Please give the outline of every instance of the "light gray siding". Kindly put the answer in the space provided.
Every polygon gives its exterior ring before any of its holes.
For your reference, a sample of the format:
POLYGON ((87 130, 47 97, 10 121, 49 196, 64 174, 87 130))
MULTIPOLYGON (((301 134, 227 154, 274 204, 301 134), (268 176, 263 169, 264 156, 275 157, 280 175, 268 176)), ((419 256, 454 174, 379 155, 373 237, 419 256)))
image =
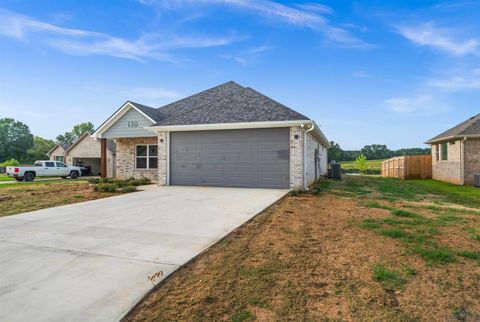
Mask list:
POLYGON ((146 137, 157 136, 154 132, 144 129, 144 127, 152 125, 153 123, 133 108, 131 108, 106 131, 102 135, 103 138, 121 138, 142 137, 146 137))
POLYGON ((289 188, 289 128, 268 129, 232 130, 185 132, 177 132, 171 133, 170 147, 171 151, 170 171, 171 185, 197 185, 243 187, 282 188, 289 188))

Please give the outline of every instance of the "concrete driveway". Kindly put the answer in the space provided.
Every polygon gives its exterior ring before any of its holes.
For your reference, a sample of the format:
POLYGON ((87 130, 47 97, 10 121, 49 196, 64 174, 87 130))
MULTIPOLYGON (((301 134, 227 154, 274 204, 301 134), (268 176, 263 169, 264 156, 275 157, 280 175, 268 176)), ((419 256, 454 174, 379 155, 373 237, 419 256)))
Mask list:
POLYGON ((186 187, 154 187, 141 192, 0 218, 0 321, 118 321, 157 283, 214 243, 283 196, 287 190, 186 187), (163 276, 151 282, 148 277, 163 271, 163 276))

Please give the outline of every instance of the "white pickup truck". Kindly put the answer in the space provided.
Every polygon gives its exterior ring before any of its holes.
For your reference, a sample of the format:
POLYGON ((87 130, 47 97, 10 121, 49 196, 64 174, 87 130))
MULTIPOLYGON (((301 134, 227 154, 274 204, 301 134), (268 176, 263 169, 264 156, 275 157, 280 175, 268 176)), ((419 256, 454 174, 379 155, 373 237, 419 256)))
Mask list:
POLYGON ((35 161, 34 165, 26 167, 20 166, 7 166, 6 171, 7 176, 14 178, 18 181, 33 181, 37 177, 58 177, 75 179, 81 175, 81 168, 76 166, 68 166, 61 162, 55 161, 48 160, 44 161, 35 161))

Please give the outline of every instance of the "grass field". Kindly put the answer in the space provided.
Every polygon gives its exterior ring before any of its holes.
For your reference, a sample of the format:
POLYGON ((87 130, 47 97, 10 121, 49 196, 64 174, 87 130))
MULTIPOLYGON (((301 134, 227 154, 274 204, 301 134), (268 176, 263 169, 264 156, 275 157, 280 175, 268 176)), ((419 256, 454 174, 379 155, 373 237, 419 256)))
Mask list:
POLYGON ((15 181, 15 179, 11 178, 4 174, 0 174, 0 181, 15 181))
POLYGON ((116 193, 95 192, 86 181, 80 180, 55 180, 53 181, 37 181, 25 183, 0 184, 0 217, 9 215, 67 204, 102 198, 118 194, 116 193))
POLYGON ((241 227, 159 285, 125 320, 130 321, 196 320, 263 321, 282 320, 303 321, 353 321, 480 321, 480 190, 472 187, 461 187, 430 180, 405 181, 365 176, 347 176, 343 181, 319 181, 314 193, 291 195, 269 208, 241 227))
MULTIPOLYGON (((381 170, 381 162, 384 161, 383 159, 381 160, 368 160, 368 169, 373 170, 381 170)), ((345 170, 352 169, 357 169, 357 167, 355 165, 355 161, 341 161, 340 164, 342 165, 342 169, 347 169, 345 170)))

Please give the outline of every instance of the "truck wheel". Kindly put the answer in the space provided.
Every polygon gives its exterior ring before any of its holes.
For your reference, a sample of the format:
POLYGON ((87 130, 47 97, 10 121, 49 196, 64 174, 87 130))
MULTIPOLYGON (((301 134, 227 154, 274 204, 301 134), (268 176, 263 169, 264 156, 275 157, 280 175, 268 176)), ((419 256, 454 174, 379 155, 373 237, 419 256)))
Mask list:
POLYGON ((25 172, 24 179, 26 182, 30 182, 34 181, 35 177, 35 174, 31 172, 27 172, 26 174, 25 172))
POLYGON ((24 178, 22 177, 16 177, 15 180, 20 182, 24 180, 24 178))
POLYGON ((77 171, 71 171, 70 176, 71 179, 75 179, 79 177, 77 176, 79 176, 77 171))

